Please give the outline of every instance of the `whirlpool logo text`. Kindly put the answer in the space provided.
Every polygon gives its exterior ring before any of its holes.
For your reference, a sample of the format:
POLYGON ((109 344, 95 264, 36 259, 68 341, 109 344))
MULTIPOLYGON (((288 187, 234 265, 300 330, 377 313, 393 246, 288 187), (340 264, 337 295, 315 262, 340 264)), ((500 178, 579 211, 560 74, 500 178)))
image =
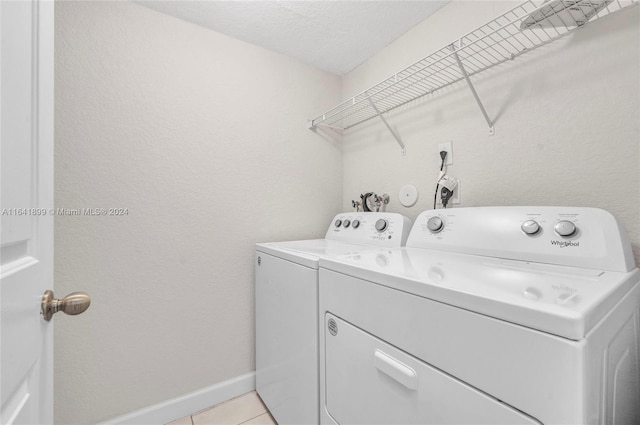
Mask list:
POLYGON ((568 247, 579 247, 580 242, 564 241, 552 240, 550 241, 552 245, 557 246, 561 248, 568 247))

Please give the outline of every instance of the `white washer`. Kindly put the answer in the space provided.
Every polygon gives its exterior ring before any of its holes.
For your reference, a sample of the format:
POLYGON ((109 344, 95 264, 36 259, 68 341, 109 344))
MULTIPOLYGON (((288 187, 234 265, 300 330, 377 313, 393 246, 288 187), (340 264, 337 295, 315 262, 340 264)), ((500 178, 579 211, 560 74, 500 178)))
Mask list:
POLYGON ((324 239, 256 244, 256 389, 278 424, 319 424, 318 303, 318 259, 347 254, 356 255, 374 247, 400 247, 406 242, 411 226, 410 220, 402 215, 391 213, 339 213, 331 223, 324 239))
POLYGON ((382 249, 320 261, 321 369, 321 424, 640 424, 640 279, 625 232, 612 215, 600 209, 553 207, 494 207, 426 211, 417 218, 404 249, 382 249))

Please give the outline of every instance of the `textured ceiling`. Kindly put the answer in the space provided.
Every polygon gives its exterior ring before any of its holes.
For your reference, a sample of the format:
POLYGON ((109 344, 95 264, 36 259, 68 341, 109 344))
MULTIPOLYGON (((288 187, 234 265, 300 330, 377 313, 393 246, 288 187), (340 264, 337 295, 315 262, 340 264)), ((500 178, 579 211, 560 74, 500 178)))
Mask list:
POLYGON ((397 1, 183 1, 157 1, 145 0, 137 3, 230 36, 300 60, 315 67, 340 75, 350 71, 443 6, 447 0, 397 1))

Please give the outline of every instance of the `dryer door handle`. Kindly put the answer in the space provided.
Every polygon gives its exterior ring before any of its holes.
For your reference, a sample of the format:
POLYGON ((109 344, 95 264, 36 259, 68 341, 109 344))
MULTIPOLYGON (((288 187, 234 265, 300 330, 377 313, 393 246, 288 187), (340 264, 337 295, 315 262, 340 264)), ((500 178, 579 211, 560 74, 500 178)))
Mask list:
POLYGON ((409 389, 413 390, 417 390, 418 378, 415 370, 378 349, 374 353, 374 364, 377 369, 400 383, 409 389))

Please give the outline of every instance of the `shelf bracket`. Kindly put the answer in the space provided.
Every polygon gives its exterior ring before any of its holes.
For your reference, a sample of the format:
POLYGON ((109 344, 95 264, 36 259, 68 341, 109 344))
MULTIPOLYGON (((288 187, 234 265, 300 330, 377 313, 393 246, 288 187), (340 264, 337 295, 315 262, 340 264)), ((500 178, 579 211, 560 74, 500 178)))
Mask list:
POLYGON ((387 128, 401 148, 402 150, 402 156, 406 155, 406 148, 399 136, 392 128, 382 114, 378 109, 372 99, 368 97, 369 102, 371 106, 387 128))
POLYGON ((494 125, 488 115, 484 106, 479 97, 459 56, 457 52, 456 46, 452 43, 451 47, 454 56, 457 62, 459 68, 475 99, 489 127, 489 135, 495 135, 494 125))

